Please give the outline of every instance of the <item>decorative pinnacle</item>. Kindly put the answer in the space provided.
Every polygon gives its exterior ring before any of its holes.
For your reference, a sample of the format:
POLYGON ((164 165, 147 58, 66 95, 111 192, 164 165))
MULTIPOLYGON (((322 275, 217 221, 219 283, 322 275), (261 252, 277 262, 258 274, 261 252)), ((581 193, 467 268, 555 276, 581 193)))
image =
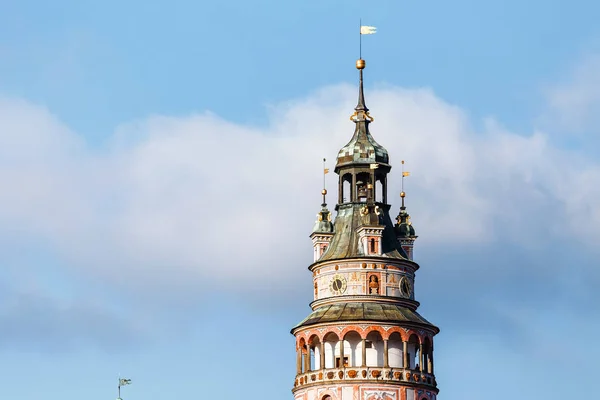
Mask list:
POLYGON ((400 197, 402 198, 402 202, 401 209, 404 210, 405 208, 404 199, 406 195, 406 194, 404 191, 404 178, 410 175, 410 172, 404 170, 404 166, 405 162, 404 160, 401 161, 402 167, 402 173, 401 190, 400 197))
POLYGON ((353 114, 350 118, 353 122, 372 122, 373 118, 369 114, 369 110, 365 103, 364 89, 363 78, 363 70, 365 67, 366 63, 364 59, 360 58, 360 59, 356 61, 356 67, 359 71, 359 92, 358 101, 357 105, 353 114))
POLYGON ((363 68, 364 70, 366 64, 365 60, 361 59, 360 59, 356 61, 356 66, 359 71, 360 76, 359 81, 359 94, 358 103, 355 109, 357 111, 361 111, 368 112, 368 109, 365 104, 364 96, 363 79, 363 68))
POLYGON ((325 168, 326 158, 323 158, 323 188, 322 192, 323 200, 322 206, 325 207, 326 207, 326 196, 327 192, 326 187, 326 182, 325 177, 329 170, 328 168, 325 168))

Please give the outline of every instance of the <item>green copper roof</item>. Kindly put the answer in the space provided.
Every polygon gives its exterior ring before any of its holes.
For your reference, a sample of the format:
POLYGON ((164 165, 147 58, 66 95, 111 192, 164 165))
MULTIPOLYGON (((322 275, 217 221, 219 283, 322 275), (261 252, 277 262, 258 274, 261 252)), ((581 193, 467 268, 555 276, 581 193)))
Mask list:
POLYGON ((333 224, 331 221, 331 214, 327 207, 326 203, 323 203, 321 210, 317 216, 318 218, 315 224, 313 229, 313 233, 333 233, 333 224))
POLYGON ((400 238, 416 238, 416 234, 414 228, 410 222, 410 217, 406 210, 406 208, 404 205, 404 199, 403 197, 401 210, 397 218, 397 222, 395 226, 396 235, 400 238))
POLYGON ((367 121, 357 122, 355 131, 353 136, 349 143, 340 150, 337 157, 337 163, 336 167, 340 167, 345 165, 358 163, 363 164, 379 163, 388 164, 389 160, 388 152, 383 146, 379 145, 371 135, 369 131, 367 121))
MULTIPOLYGON (((364 256, 359 248, 358 237, 357 231, 363 223, 363 217, 360 210, 366 203, 350 203, 341 205, 339 207, 337 216, 334 222, 334 235, 331 243, 324 255, 319 261, 323 261, 342 258, 351 258, 364 256)), ((408 258, 396 238, 393 225, 386 207, 381 207, 380 224, 385 226, 382 237, 382 256, 391 258, 404 259, 408 258)))
POLYGON ((350 302, 348 303, 340 303, 319 307, 313 311, 310 315, 297 325, 294 329, 305 326, 323 323, 354 321, 361 321, 389 323, 406 323, 406 322, 424 325, 428 325, 436 330, 437 328, 416 312, 400 305, 371 302, 350 302))

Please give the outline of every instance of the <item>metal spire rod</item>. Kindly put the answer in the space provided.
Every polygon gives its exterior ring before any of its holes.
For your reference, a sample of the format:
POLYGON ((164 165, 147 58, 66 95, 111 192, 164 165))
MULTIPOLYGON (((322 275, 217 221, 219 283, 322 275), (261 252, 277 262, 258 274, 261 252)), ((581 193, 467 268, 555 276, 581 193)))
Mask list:
POLYGON ((361 19, 359 19, 359 59, 362 59, 362 34, 361 30, 362 24, 361 19))
POLYGON ((401 188, 401 192, 400 197, 401 195, 402 201, 401 207, 403 210, 405 206, 404 201, 405 196, 404 187, 404 178, 410 175, 410 173, 409 172, 404 170, 404 166, 405 162, 403 159, 401 163, 402 165, 402 173, 401 188))
POLYGON ((120 378, 120 376, 119 375, 118 392, 118 399, 116 400, 121 400, 120 392, 121 388, 121 386, 125 386, 126 385, 131 384, 131 379, 120 378))
POLYGON ((404 160, 401 161, 402 167, 402 174, 401 187, 401 191, 404 192, 404 177, 405 179, 404 172, 404 160))
POLYGON ((322 192, 323 200, 323 206, 327 205, 326 204, 326 196, 327 192, 326 187, 326 174, 330 171, 325 167, 326 159, 327 158, 323 158, 323 188, 322 192))

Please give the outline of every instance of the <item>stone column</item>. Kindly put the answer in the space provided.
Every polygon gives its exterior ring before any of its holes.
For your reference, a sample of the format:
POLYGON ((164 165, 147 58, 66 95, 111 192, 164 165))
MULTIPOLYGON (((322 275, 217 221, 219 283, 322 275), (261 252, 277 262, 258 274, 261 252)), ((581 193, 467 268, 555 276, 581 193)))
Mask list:
POLYGON ((419 370, 421 371, 425 371, 425 367, 424 369, 425 363, 425 357, 423 353, 423 346, 421 343, 419 346, 420 363, 420 367, 419 370))
POLYGON ((311 371, 310 370, 310 346, 308 345, 306 345, 305 364, 305 372, 311 371))
POLYGON ((362 339, 362 367, 366 367, 366 339, 362 339))
POLYGON ((343 203, 343 199, 344 195, 343 190, 343 178, 340 174, 339 180, 338 195, 338 202, 339 204, 343 203))
POLYGON ((370 195, 370 199, 368 199, 374 203, 376 200, 376 186, 375 171, 376 170, 372 169, 371 176, 371 187, 370 194, 368 191, 368 198, 370 195))
POLYGON ((433 365, 433 351, 431 348, 429 355, 428 372, 428 373, 433 374, 434 374, 433 365))
POLYGON ((320 368, 321 370, 325 369, 325 342, 321 342, 320 351, 320 368))
POLYGON ((352 174, 352 180, 350 197, 350 201, 353 202, 357 201, 357 195, 356 197, 357 192, 356 183, 356 176, 353 172, 352 174))
POLYGON ((340 345, 340 368, 343 368, 344 366, 344 342, 343 338, 339 341, 340 345))
POLYGON ((387 204, 387 175, 384 175, 383 182, 382 180, 383 203, 387 204))
POLYGON ((390 367, 389 366, 388 349, 388 340, 386 339, 383 340, 384 344, 384 363, 383 367, 386 368, 390 367))
POLYGON ((407 341, 403 341, 403 368, 408 369, 410 368, 410 362, 408 354, 408 343, 407 341))
POLYGON ((302 348, 300 347, 298 347, 297 352, 297 374, 301 374, 302 372, 302 348))

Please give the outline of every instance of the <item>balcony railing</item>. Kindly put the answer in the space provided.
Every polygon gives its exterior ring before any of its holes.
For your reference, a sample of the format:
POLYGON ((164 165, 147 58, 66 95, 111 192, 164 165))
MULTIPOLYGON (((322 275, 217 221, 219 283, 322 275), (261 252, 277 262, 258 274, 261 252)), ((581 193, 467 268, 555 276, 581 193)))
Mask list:
POLYGON ((437 387, 434 375, 423 372, 418 370, 399 368, 367 367, 346 367, 344 368, 338 368, 310 371, 297 375, 294 385, 295 389, 302 386, 325 382, 340 381, 366 381, 402 382, 425 385, 433 387, 437 387))

